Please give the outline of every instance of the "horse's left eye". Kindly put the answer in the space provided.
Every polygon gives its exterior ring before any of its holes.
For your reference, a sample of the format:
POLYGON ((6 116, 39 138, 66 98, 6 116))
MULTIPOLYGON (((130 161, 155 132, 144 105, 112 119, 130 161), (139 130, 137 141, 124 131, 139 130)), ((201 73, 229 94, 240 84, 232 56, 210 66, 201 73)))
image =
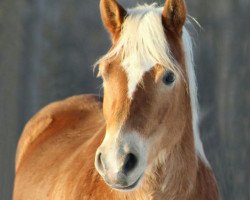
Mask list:
POLYGON ((175 80, 175 75, 172 71, 169 71, 164 75, 163 80, 164 84, 169 85, 171 85, 175 80))

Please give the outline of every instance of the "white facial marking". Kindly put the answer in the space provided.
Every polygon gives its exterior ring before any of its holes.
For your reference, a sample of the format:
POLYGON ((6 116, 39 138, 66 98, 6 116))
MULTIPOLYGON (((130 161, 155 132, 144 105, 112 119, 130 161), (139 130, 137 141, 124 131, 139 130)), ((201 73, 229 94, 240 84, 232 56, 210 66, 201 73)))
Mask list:
POLYGON ((157 9, 153 7, 139 7, 128 11, 128 16, 124 22, 120 40, 119 44, 123 50, 124 59, 122 64, 127 74, 128 78, 128 94, 129 98, 132 98, 137 86, 145 72, 148 71, 158 63, 169 66, 172 62, 167 54, 169 52, 169 48, 165 38, 165 35, 161 19, 161 9, 157 9))

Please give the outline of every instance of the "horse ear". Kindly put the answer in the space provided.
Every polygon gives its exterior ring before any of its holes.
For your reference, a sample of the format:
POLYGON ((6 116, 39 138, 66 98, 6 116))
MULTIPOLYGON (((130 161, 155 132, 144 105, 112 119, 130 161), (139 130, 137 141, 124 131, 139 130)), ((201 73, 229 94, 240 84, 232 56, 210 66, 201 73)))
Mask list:
POLYGON ((183 26, 186 20, 186 6, 184 0, 166 0, 166 2, 163 10, 162 17, 163 24, 166 29, 181 35, 183 26))
POLYGON ((123 22, 125 17, 127 13, 125 9, 114 0, 101 0, 100 3, 100 8, 102 20, 104 24, 104 25, 113 38, 116 37, 117 33, 120 33, 123 22))

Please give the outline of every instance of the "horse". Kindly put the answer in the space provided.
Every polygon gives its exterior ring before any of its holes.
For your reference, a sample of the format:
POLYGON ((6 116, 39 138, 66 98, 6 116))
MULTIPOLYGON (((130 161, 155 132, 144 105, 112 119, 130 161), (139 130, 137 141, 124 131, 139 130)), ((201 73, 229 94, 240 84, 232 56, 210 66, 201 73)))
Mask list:
POLYGON ((198 112, 197 89, 193 62, 192 41, 187 28, 188 23, 186 7, 184 0, 166 0, 165 5, 159 8, 157 4, 141 5, 131 9, 125 9, 115 0, 100 0, 100 8, 102 21, 110 36, 112 45, 108 53, 99 59, 96 64, 103 81, 104 94, 102 99, 94 95, 85 95, 75 96, 49 105, 37 113, 26 125, 18 144, 16 159, 16 172, 13 195, 13 200, 83 200, 87 199, 104 200, 195 200, 216 200, 220 199, 217 183, 212 169, 205 155, 199 134, 198 123, 199 119, 198 112))

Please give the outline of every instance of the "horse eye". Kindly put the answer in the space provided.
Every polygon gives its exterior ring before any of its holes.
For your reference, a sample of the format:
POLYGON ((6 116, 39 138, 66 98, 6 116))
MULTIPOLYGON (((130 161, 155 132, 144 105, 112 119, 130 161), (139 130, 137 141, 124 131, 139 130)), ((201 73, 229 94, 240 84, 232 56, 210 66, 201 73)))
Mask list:
POLYGON ((164 84, 169 85, 171 85, 175 80, 175 75, 172 71, 169 71, 164 75, 163 80, 164 84))

